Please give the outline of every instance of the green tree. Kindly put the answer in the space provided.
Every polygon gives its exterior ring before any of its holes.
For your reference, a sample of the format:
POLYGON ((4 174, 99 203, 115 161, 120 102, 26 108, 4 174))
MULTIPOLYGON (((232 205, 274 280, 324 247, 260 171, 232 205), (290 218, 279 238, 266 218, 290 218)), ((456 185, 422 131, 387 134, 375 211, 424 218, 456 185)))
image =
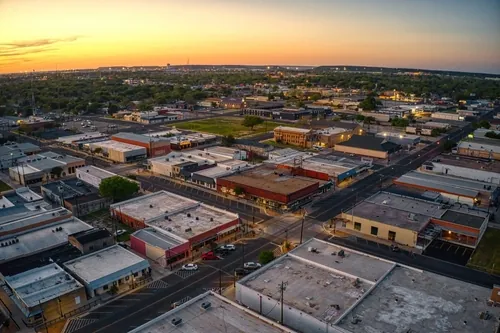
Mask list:
POLYGON ((119 111, 119 107, 115 104, 111 103, 108 106, 108 114, 112 114, 117 112, 119 111))
POLYGON ((99 186, 99 190, 100 194, 104 197, 112 198, 114 202, 124 200, 131 197, 134 194, 139 191, 139 185, 135 182, 130 181, 120 176, 114 176, 102 180, 99 186))
POLYGON ((363 108, 361 109, 368 111, 377 109, 376 108, 378 104, 379 106, 379 104, 373 95, 369 95, 359 104, 359 108, 363 108))
POLYGON ((450 151, 455 147, 457 146, 456 142, 455 142, 451 140, 447 140, 443 145, 444 150, 446 151, 450 151))
POLYGON ((400 118, 393 118, 391 121, 391 125, 395 127, 405 127, 409 125, 409 121, 408 119, 400 118))
POLYGON ((364 122, 368 124, 370 124, 375 123, 376 119, 372 116, 367 116, 366 118, 365 116, 364 122))
POLYGON ((103 151, 101 147, 96 147, 93 151, 93 153, 97 154, 101 154, 103 151))
POLYGON ((497 134, 497 133, 493 131, 488 131, 490 132, 485 133, 485 136, 489 138, 496 139, 500 139, 500 134, 497 134))
POLYGON ((264 121, 263 119, 257 116, 245 116, 244 121, 243 119, 242 125, 246 127, 250 127, 252 131, 254 127, 263 123, 264 121))
POLYGON ((55 176, 60 177, 63 172, 63 168, 59 167, 54 167, 53 169, 52 167, 51 174, 55 176))
POLYGON ((245 192, 243 188, 237 186, 237 187, 234 188, 234 193, 239 196, 239 195, 243 195, 245 192))
POLYGON ((235 139, 233 135, 229 134, 230 135, 224 136, 222 137, 221 142, 223 146, 230 147, 234 144, 236 140, 235 139))
POLYGON ((356 115, 355 119, 357 120, 355 121, 361 122, 365 120, 365 116, 364 116, 360 114, 359 114, 357 115, 356 115))
POLYGON ((259 253, 259 255, 258 259, 260 264, 264 265, 274 260, 275 259, 274 252, 272 251, 263 251, 259 253))

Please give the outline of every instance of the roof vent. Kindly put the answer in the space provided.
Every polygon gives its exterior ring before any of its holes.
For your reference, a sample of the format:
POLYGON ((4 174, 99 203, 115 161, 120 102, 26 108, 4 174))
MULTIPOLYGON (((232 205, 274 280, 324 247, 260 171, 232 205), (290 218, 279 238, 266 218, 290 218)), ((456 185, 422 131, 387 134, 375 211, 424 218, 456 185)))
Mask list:
POLYGON ((191 214, 189 213, 187 213, 187 217, 191 217, 191 214))
POLYGON ((213 217, 211 217, 210 220, 212 223, 214 221, 213 217))
POLYGON ((153 208, 153 205, 151 204, 148 206, 151 208, 153 208))
POLYGON ((186 227, 185 232, 190 232, 193 230, 191 228, 187 228, 186 227))
POLYGON ((182 319, 178 317, 176 317, 171 320, 171 324, 174 326, 178 326, 182 323, 182 319))
POLYGON ((201 308, 205 310, 209 309, 211 307, 211 303, 209 302, 204 302, 201 304, 201 308))
POLYGON ((199 220, 199 217, 195 217, 195 220, 199 220))

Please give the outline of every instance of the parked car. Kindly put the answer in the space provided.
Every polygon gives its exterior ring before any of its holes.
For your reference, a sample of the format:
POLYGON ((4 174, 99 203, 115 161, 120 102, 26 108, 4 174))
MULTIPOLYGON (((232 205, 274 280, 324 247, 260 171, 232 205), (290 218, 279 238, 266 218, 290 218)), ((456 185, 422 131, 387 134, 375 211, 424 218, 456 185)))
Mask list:
POLYGON ((122 229, 118 229, 114 234, 115 236, 119 236, 126 233, 127 231, 122 229))
POLYGON ((249 269, 253 270, 257 269, 261 267, 261 264, 260 263, 252 262, 248 262, 244 263, 244 269, 249 269))
POLYGON ((244 276, 250 273, 250 271, 246 269, 242 268, 236 268, 235 271, 235 275, 238 276, 244 276))
POLYGON ((194 264, 187 264, 183 265, 181 269, 185 271, 194 271, 198 270, 198 265, 194 264))
POLYGON ((203 253, 201 257, 202 260, 216 260, 221 259, 213 252, 205 252, 207 253, 203 253))
POLYGON ((231 244, 224 244, 226 245, 222 245, 218 248, 222 250, 227 250, 232 251, 236 250, 236 249, 235 245, 231 244))

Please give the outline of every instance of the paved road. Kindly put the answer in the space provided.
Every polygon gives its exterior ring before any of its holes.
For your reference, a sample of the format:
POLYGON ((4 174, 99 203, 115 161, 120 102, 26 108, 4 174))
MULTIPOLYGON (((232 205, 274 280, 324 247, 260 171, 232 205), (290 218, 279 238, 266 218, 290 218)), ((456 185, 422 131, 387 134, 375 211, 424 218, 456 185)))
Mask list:
POLYGON ((221 260, 204 262, 200 263, 200 269, 196 272, 187 272, 179 271, 153 283, 122 298, 113 301, 103 306, 91 311, 84 317, 71 323, 68 333, 75 332, 81 333, 94 332, 108 333, 126 332, 162 314, 171 309, 171 305, 176 302, 183 302, 204 292, 210 290, 218 291, 220 280, 223 289, 232 286, 234 282, 234 269, 240 267, 244 261, 256 261, 259 253, 263 250, 271 250, 275 248, 268 240, 262 239, 247 241, 246 246, 238 245, 236 250, 221 260), (221 273, 218 272, 221 267, 221 273))
POLYGON ((389 246, 381 244, 361 238, 354 237, 350 238, 330 238, 324 239, 333 243, 357 250, 406 265, 432 272, 489 288, 496 284, 500 284, 500 277, 491 275, 487 273, 471 269, 464 266, 451 263, 424 255, 412 254, 406 251, 394 252, 390 250, 389 246))

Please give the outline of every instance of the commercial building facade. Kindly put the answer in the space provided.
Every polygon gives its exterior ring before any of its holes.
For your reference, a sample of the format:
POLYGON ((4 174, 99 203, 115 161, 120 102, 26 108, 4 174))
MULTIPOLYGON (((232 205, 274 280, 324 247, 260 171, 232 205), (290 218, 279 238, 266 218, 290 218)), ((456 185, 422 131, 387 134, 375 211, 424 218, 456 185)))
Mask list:
POLYGON ((391 155, 397 152, 401 149, 401 146, 392 142, 390 142, 383 138, 364 136, 353 135, 348 141, 342 142, 335 145, 334 149, 336 151, 354 155, 358 155, 386 160, 390 158, 391 155))
POLYGON ((170 145, 170 140, 167 138, 158 138, 139 134, 131 133, 125 133, 121 132, 123 133, 118 133, 111 136, 112 140, 128 144, 139 146, 146 148, 148 158, 149 157, 155 157, 164 155, 168 154, 171 150, 170 145))
POLYGON ((307 147, 311 145, 312 132, 311 130, 291 127, 283 126, 279 126, 274 129, 274 140, 279 143, 289 144, 294 145, 301 147, 307 147))

